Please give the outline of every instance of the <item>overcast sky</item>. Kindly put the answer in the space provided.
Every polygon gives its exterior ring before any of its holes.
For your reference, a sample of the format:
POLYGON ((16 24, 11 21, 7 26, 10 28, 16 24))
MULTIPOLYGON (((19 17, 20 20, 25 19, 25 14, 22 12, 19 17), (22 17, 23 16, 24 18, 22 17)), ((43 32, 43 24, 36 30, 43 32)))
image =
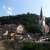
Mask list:
POLYGON ((29 12, 32 13, 40 14, 40 10, 42 6, 43 11, 43 15, 49 17, 50 17, 50 0, 0 0, 0 16, 11 15, 15 15, 25 13, 29 12))

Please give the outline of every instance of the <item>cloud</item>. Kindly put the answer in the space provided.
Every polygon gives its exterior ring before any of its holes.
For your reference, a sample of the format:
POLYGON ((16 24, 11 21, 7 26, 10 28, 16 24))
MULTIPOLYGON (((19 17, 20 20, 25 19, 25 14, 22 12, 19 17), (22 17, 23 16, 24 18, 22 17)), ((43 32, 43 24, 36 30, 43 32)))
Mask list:
POLYGON ((6 11, 8 15, 13 15, 13 9, 11 7, 7 7, 7 11, 6 11))
POLYGON ((14 10, 12 8, 8 7, 8 10, 10 11, 14 10))
POLYGON ((11 7, 7 7, 4 5, 3 4, 3 8, 7 16, 8 15, 13 15, 13 9, 11 7))
POLYGON ((16 12, 15 8, 11 7, 8 7, 8 14, 11 15, 15 15, 16 13, 16 12))
POLYGON ((8 16, 9 15, 12 15, 12 12, 11 11, 7 11, 8 16))
POLYGON ((14 8, 9 6, 3 5, 3 9, 6 15, 14 15, 15 13, 15 9, 14 8))

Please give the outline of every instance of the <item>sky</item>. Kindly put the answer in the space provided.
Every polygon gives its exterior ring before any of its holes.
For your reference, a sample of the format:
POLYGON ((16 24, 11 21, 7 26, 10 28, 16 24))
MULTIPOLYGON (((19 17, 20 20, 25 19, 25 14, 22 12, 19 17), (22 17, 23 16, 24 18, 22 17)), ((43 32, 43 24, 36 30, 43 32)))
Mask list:
POLYGON ((34 13, 40 15, 40 11, 42 7, 43 12, 43 16, 50 17, 50 0, 0 0, 0 16, 7 16, 12 15, 16 15, 29 12, 32 13, 34 13))

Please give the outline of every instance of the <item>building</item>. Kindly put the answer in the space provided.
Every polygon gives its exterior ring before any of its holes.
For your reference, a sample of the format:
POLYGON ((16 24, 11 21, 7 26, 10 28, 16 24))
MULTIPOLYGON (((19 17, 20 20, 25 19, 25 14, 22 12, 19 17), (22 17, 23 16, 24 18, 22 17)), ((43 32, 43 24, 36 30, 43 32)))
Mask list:
POLYGON ((43 33, 48 33, 49 31, 49 26, 47 25, 45 20, 46 18, 47 17, 43 16, 42 7, 41 9, 39 19, 39 24, 41 27, 42 34, 43 33))
POLYGON ((20 24, 19 24, 16 29, 16 32, 19 33, 23 33, 24 31, 24 26, 20 24))

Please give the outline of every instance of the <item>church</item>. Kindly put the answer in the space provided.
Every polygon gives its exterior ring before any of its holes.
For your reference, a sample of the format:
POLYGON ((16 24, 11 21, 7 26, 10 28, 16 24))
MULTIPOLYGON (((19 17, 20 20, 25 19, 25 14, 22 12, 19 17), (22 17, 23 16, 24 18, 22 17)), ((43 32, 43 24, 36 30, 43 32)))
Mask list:
POLYGON ((46 22, 46 18, 47 17, 43 16, 42 7, 41 9, 39 19, 39 24, 41 27, 42 34, 43 33, 45 34, 49 32, 49 27, 46 22))

